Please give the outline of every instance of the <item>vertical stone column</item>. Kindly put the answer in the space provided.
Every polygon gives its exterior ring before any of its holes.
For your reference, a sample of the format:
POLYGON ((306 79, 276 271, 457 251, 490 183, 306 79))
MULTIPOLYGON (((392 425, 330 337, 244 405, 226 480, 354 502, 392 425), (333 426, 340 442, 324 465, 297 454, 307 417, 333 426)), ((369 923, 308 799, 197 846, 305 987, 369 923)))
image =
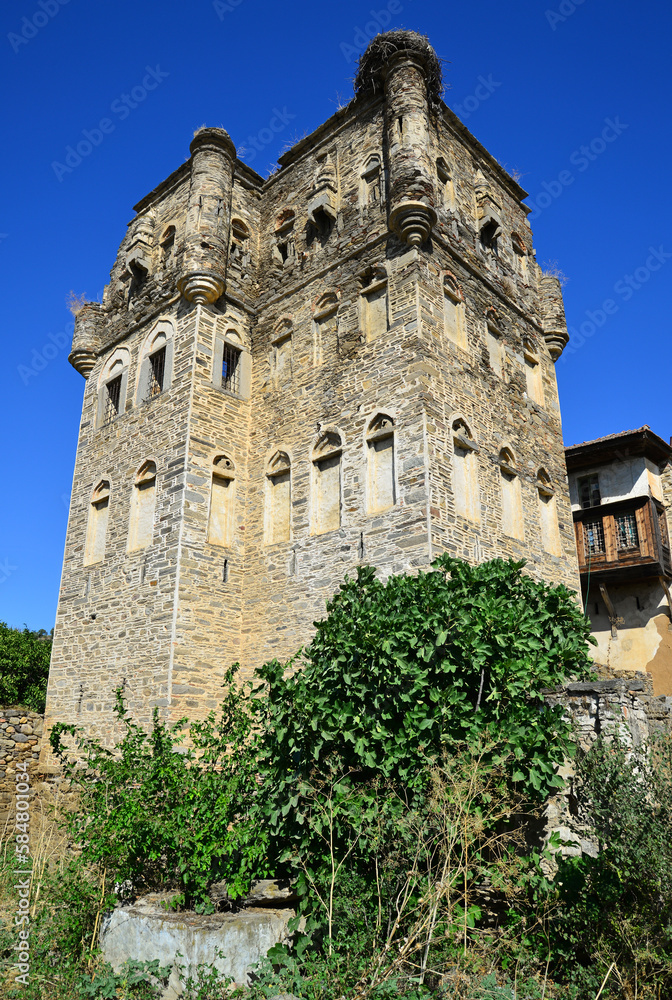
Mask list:
POLYGON ((389 227, 406 243, 416 247, 426 241, 436 220, 435 204, 434 173, 429 150, 429 115, 426 60, 423 53, 410 49, 401 49, 393 54, 382 68, 385 97, 385 127, 388 146, 389 166, 389 227))
POLYGON ((230 212, 234 165, 236 157, 235 147, 226 130, 215 128, 198 130, 191 143, 191 179, 188 203, 181 274, 177 287, 188 300, 197 303, 215 302, 225 290, 230 222, 230 212))
POLYGON ((569 339, 566 323, 561 286, 558 278, 550 274, 542 275, 540 283, 542 318, 544 337, 552 359, 554 363, 562 353, 569 339))

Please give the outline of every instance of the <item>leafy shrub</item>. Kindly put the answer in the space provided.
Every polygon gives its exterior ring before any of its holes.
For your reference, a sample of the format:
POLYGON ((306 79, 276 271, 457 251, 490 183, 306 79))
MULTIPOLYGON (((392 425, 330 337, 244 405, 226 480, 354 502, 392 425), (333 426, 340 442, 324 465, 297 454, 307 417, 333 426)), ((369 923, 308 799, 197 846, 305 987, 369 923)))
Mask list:
POLYGON ((584 856, 565 859, 560 866, 551 897, 558 913, 551 927, 551 948, 555 961, 582 983, 587 997, 613 962, 621 989, 613 995, 629 997, 631 989, 640 997, 672 995, 672 733, 657 735, 649 744, 631 749, 614 737, 600 738, 579 763, 578 778, 583 817, 598 842, 599 852, 596 857, 584 856))
POLYGON ((265 845, 262 831, 254 830, 247 819, 248 790, 255 785, 254 757, 249 754, 250 718, 242 692, 233 683, 234 668, 228 673, 228 692, 219 717, 191 724, 189 746, 185 745, 186 719, 169 726, 161 722, 155 709, 152 728, 149 733, 131 719, 118 691, 115 712, 124 729, 124 736, 113 751, 83 736, 74 726, 58 723, 50 734, 52 748, 62 762, 66 776, 80 794, 80 808, 67 816, 67 823, 87 862, 105 866, 109 878, 135 891, 175 887, 185 907, 208 906, 207 889, 216 880, 227 877, 232 897, 247 889, 251 875, 263 871, 265 845), (78 756, 73 757, 66 735, 74 737, 78 756))
POLYGON ((26 627, 22 630, 11 627, 0 621, 0 704, 7 706, 12 705, 22 705, 36 712, 43 712, 45 707, 48 675, 52 644, 52 637, 43 630, 31 631, 26 627))

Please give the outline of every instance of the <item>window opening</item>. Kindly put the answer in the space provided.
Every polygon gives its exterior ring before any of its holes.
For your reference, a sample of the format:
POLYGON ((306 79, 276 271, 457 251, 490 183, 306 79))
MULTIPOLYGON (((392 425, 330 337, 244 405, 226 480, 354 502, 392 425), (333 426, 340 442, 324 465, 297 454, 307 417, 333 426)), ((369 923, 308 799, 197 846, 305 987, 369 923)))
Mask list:
POLYGON ((436 170, 439 183, 439 188, 442 196, 441 200, 444 208, 451 209, 454 207, 454 186, 450 171, 444 159, 439 157, 436 162, 436 170))
POLYGON ((149 377, 148 398, 151 398, 163 392, 165 373, 166 347, 164 346, 149 356, 149 377))
POLYGON ((104 421, 105 424, 109 423, 119 414, 120 402, 122 379, 122 375, 118 375, 107 383, 105 387, 106 393, 104 421))
POLYGON ((599 478, 597 473, 591 475, 582 477, 577 480, 580 506, 585 509, 601 505, 601 496, 599 486, 599 478))
POLYGON ((163 238, 160 243, 162 260, 163 265, 166 265, 173 253, 176 233, 176 230, 174 226, 169 226, 166 231, 163 238))
POLYGON ((498 256, 498 239, 501 232, 501 228, 497 221, 489 217, 480 228, 480 240, 483 247, 488 250, 496 256, 498 256))
POLYGON ((224 343, 223 347, 222 362, 222 388, 226 389, 234 393, 239 393, 240 389, 240 356, 241 352, 231 345, 224 343))
POLYGON ((617 540, 617 549, 620 551, 639 548, 639 539, 635 512, 631 511, 620 515, 615 516, 615 521, 617 540))
POLYGON ((383 201, 382 192, 382 175, 379 157, 372 157, 368 162, 362 174, 362 199, 365 206, 373 206, 378 205, 383 201))
POLYGON ((584 522, 584 535, 586 550, 589 555, 602 554, 605 552, 605 544, 603 527, 603 523, 600 518, 599 520, 588 521, 584 522))

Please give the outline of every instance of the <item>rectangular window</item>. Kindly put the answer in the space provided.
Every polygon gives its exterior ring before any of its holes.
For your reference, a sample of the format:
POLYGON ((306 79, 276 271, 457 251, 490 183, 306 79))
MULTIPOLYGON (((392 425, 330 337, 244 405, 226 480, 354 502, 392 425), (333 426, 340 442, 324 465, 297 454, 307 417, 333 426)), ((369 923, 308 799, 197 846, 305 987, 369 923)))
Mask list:
POLYGON ((240 390, 240 351, 226 343, 223 345, 222 366, 222 388, 238 394, 240 390))
POLYGON ((108 423, 116 417, 119 413, 122 378, 121 374, 106 384, 106 394, 104 418, 104 423, 108 423))
POLYGON ((165 346, 149 356, 150 369, 149 376, 148 398, 151 398, 163 392, 165 370, 166 350, 165 346))
POLYGON ((593 521, 584 522, 584 534, 586 551, 588 555, 599 554, 605 553, 605 544, 602 519, 593 521))
POLYGON ((601 505, 601 498, 598 475, 593 474, 578 479, 577 482, 579 497, 579 501, 583 509, 601 505))
POLYGON ((615 521, 617 541, 617 547, 619 551, 628 549, 639 548, 639 540, 635 512, 631 511, 620 515, 615 516, 615 521))

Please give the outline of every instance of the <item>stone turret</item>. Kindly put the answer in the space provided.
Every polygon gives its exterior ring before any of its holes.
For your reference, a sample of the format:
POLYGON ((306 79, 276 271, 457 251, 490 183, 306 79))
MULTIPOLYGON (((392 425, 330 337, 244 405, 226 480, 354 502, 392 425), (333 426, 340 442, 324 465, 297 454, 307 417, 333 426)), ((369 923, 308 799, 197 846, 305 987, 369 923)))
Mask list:
POLYGON ((95 302, 87 302, 76 312, 72 348, 68 360, 77 371, 86 379, 95 365, 101 343, 101 332, 104 319, 104 311, 103 306, 95 302))
POLYGON ((235 147, 226 130, 215 128, 205 128, 198 131, 191 143, 191 175, 185 231, 182 274, 178 282, 179 289, 188 300, 196 303, 215 302, 225 290, 230 221, 230 211, 234 165, 237 157, 235 147))
POLYGON ((540 283, 542 312, 543 335, 554 363, 560 357, 569 339, 566 322, 563 302, 561 284, 559 278, 550 274, 542 275, 540 283))
POLYGON ((355 85, 357 92, 382 91, 385 96, 385 130, 387 146, 389 181, 389 228, 403 241, 413 246, 425 243, 436 221, 434 175, 430 154, 430 134, 429 119, 430 105, 437 101, 441 92, 441 70, 438 58, 426 39, 415 32, 393 31, 377 36, 371 43, 362 57, 355 85))

